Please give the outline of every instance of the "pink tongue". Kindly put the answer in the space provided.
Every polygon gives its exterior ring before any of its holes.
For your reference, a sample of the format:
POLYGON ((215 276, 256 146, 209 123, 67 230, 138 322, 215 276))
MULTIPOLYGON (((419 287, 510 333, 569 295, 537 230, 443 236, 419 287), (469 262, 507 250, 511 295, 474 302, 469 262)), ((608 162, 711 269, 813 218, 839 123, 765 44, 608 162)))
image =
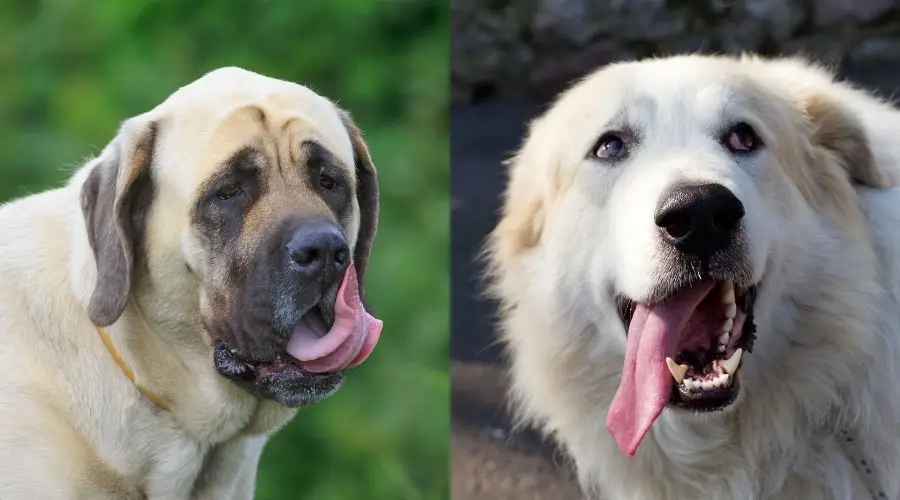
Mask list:
POLYGON ((637 304, 628 331, 625 358, 621 382, 608 412, 606 426, 624 454, 632 457, 651 426, 668 403, 672 388, 672 379, 665 362, 665 357, 676 357, 681 333, 691 315, 714 286, 714 282, 703 282, 681 292, 663 302, 650 306, 637 304))
POLYGON ((308 371, 320 373, 332 372, 356 366, 368 358, 379 338, 383 325, 381 321, 368 314, 361 303, 357 275, 352 262, 344 274, 335 305, 335 320, 331 329, 326 332, 326 327, 320 320, 304 319, 294 330, 286 348, 287 353, 301 362, 308 371))

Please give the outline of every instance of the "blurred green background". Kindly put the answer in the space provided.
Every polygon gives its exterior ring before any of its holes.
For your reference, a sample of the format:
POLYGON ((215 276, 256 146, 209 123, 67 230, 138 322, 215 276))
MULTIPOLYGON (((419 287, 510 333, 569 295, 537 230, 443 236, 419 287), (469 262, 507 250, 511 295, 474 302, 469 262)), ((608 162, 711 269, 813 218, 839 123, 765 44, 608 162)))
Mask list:
POLYGON ((60 185, 72 169, 111 140, 121 120, 150 109, 180 86, 219 66, 235 65, 271 76, 306 84, 351 111, 366 136, 379 171, 382 199, 380 225, 367 278, 367 292, 376 314, 386 322, 383 337, 370 360, 348 374, 346 386, 328 401, 300 412, 292 424, 269 442, 260 468, 256 499, 376 500, 439 499, 448 498, 449 357, 449 146, 448 142, 449 58, 449 2, 445 0, 364 0, 148 1, 4 0, 0 5, 0 201, 60 185))

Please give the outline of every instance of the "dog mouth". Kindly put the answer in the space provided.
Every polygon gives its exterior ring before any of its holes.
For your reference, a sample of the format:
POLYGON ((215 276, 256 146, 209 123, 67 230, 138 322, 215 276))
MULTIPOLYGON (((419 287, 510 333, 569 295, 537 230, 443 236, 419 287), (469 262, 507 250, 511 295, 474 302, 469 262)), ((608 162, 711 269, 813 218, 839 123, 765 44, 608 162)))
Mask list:
POLYGON ((622 377, 607 418, 607 426, 625 454, 632 456, 646 433, 665 407, 676 407, 699 413, 723 410, 731 406, 738 397, 740 386, 738 373, 744 359, 752 351, 755 335, 753 308, 757 293, 757 285, 742 287, 731 281, 705 279, 676 290, 663 299, 652 303, 643 303, 621 296, 617 298, 617 308, 626 330, 626 354, 622 377))
MULTIPOLYGON (((668 404, 695 412, 708 412, 724 409, 734 402, 739 392, 738 372, 745 354, 751 353, 756 336, 752 310, 755 302, 757 287, 740 288, 729 281, 715 281, 713 287, 693 311, 680 334, 677 354, 673 357, 666 356, 665 362, 672 379, 673 388, 668 404)), ((628 331, 637 305, 635 301, 620 296, 617 300, 617 307, 621 320, 628 331)))
MULTIPOLYGON (((237 380, 251 378, 257 373, 275 373, 290 367, 300 370, 310 377, 319 374, 308 369, 305 363, 289 354, 286 345, 270 359, 264 360, 256 360, 246 357, 240 349, 232 347, 223 342, 219 341, 216 347, 217 351, 223 351, 217 355, 223 359, 217 365, 226 377, 237 380)), ((333 327, 335 320, 334 309, 318 302, 300 317, 297 328, 304 328, 320 339, 333 327)), ((342 370, 333 370, 337 372, 342 370)))
POLYGON ((344 275, 333 306, 321 301, 307 310, 286 337, 284 346, 271 358, 263 360, 247 360, 240 351, 221 342, 217 343, 214 350, 214 364, 221 375, 234 381, 252 393, 278 401, 289 406, 302 406, 323 398, 339 389, 344 370, 357 366, 368 358, 380 337, 382 322, 369 314, 361 301, 355 269, 351 263, 344 275))

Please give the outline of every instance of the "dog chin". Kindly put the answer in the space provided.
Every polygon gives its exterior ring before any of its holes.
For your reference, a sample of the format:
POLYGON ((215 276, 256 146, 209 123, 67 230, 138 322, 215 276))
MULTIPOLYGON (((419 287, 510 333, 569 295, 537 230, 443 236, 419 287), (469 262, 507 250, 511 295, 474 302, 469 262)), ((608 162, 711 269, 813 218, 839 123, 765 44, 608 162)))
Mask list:
POLYGON ((276 356, 274 360, 265 362, 253 362, 242 359, 235 354, 234 350, 221 342, 215 345, 213 357, 214 364, 221 375, 256 397, 273 400, 288 407, 301 407, 316 403, 336 393, 343 384, 344 376, 342 371, 326 373, 313 373, 286 354, 276 356))
MULTIPOLYGON (((275 355, 265 355, 263 359, 258 359, 222 340, 218 340, 214 345, 213 362, 219 374, 233 382, 244 390, 257 397, 273 400, 288 407, 299 407, 311 405, 332 395, 339 390, 343 383, 344 376, 342 369, 321 374, 306 368, 302 362, 287 354, 286 349, 289 335, 273 335, 269 336, 274 343, 277 339, 284 338, 280 345, 267 348, 275 355)), ((334 322, 334 307, 317 304, 307 310, 297 322, 310 321, 321 324, 327 330, 334 322)))

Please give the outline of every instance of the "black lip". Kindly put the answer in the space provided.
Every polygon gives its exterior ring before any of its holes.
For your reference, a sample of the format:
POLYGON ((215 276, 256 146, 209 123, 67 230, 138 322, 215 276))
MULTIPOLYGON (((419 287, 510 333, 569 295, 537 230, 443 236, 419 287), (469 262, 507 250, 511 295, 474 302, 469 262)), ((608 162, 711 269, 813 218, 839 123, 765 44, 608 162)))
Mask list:
POLYGON ((266 362, 250 361, 241 358, 225 344, 220 342, 215 345, 213 356, 214 365, 220 374, 251 394, 258 397, 272 400, 292 408, 311 405, 332 395, 342 386, 344 376, 342 371, 327 373, 313 373, 286 357, 285 361, 281 358, 266 362))
POLYGON ((710 412, 723 410, 735 401, 740 389, 739 374, 736 373, 728 387, 712 390, 705 390, 701 393, 691 393, 681 386, 678 385, 673 382, 674 388, 670 397, 670 404, 674 406, 698 413, 710 412))

